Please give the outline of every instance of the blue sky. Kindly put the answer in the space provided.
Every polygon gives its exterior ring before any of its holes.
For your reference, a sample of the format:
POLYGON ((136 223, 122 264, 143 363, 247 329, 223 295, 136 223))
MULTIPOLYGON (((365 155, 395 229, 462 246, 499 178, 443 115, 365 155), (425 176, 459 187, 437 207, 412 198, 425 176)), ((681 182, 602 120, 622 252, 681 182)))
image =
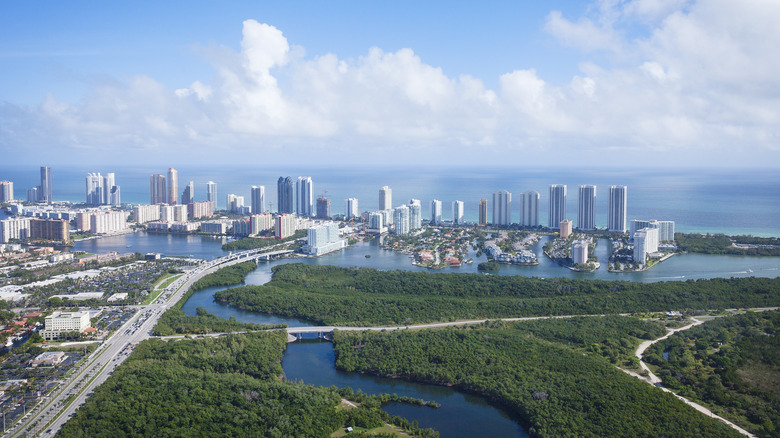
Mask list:
POLYGON ((383 2, 69 2, 0 2, 0 150, 20 163, 37 164, 41 151, 61 162, 145 163, 154 158, 162 165, 197 164, 205 156, 230 164, 232 156, 283 163, 388 163, 491 164, 630 165, 775 166, 780 160, 778 128, 780 124, 779 33, 780 3, 763 1, 604 0, 592 2, 383 2))

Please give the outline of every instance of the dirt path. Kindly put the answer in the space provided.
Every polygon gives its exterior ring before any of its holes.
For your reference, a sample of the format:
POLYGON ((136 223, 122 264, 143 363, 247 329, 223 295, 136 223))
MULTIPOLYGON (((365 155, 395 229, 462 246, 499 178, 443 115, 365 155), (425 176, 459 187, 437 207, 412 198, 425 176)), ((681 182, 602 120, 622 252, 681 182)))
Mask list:
POLYGON ((705 321, 693 319, 693 323, 686 326, 675 329, 671 329, 663 336, 654 340, 645 341, 640 344, 635 352, 635 356, 640 359, 640 367, 648 374, 646 376, 626 370, 623 371, 650 384, 658 387, 664 391, 670 393, 688 405, 700 412, 711 417, 719 420, 746 436, 755 438, 755 435, 752 434, 726 419, 715 414, 705 407, 681 396, 666 388, 659 384, 663 381, 655 375, 642 360, 644 352, 652 345, 666 339, 675 333, 686 330, 699 325, 705 321))

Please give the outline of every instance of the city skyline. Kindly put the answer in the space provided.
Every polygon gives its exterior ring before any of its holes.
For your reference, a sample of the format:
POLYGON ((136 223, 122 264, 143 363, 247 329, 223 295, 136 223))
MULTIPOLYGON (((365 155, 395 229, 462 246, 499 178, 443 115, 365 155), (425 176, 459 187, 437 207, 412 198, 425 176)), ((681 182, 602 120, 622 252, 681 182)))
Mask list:
POLYGON ((576 2, 572 0, 537 3, 494 2, 489 8, 439 2, 374 5, 369 9, 350 2, 329 6, 311 3, 305 9, 283 3, 259 5, 240 1, 227 8, 207 3, 183 10, 175 5, 141 2, 133 5, 71 3, 38 8, 19 2, 0 5, 0 56, 3 60, 0 123, 0 149, 15 164, 32 164, 43 155, 56 164, 112 165, 117 161, 128 164, 204 163, 232 163, 237 156, 248 162, 323 164, 408 163, 408 157, 451 165, 490 164, 498 154, 507 162, 546 164, 554 153, 559 166, 602 164, 677 167, 777 167, 780 151, 775 147, 779 115, 776 47, 780 46, 780 8, 771 2, 675 1, 576 2), (396 22, 404 22, 403 32, 398 32, 396 22))

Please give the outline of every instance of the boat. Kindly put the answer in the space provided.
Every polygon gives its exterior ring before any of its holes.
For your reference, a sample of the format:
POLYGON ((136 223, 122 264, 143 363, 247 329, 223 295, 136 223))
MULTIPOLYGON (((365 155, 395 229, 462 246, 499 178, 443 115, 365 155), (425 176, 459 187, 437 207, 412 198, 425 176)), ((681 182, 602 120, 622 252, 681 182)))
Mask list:
POLYGON ((751 269, 749 269, 745 272, 748 273, 752 273, 755 272, 751 269))

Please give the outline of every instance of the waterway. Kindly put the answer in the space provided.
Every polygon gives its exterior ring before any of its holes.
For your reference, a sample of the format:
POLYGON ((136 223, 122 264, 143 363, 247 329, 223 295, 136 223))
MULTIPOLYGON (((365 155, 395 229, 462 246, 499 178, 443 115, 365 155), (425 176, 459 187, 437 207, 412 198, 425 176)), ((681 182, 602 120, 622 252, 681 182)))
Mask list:
MULTIPOLYGON (((611 245, 608 239, 599 239, 595 253, 602 266, 593 273, 574 272, 558 265, 543 255, 543 246, 550 236, 543 236, 541 240, 531 248, 537 255, 539 266, 501 265, 498 275, 520 275, 546 278, 559 277, 583 279, 618 280, 648 282, 717 278, 742 277, 776 277, 780 275, 780 257, 735 256, 692 254, 676 255, 644 272, 630 273, 609 273, 607 268, 611 245)), ((229 254, 221 249, 224 239, 208 237, 137 232, 135 233, 76 242, 73 250, 93 253, 120 252, 158 252, 168 256, 191 256, 209 260, 229 254)), ((466 256, 474 259, 473 264, 465 264, 459 268, 446 268, 442 270, 430 270, 412 265, 409 256, 382 249, 377 239, 367 242, 360 242, 344 250, 316 258, 295 258, 276 261, 261 265, 253 275, 269 279, 271 265, 294 262, 319 265, 332 265, 346 267, 365 267, 383 270, 405 270, 425 272, 462 273, 476 273, 478 263, 486 260, 485 255, 479 257, 472 251, 466 256)))

